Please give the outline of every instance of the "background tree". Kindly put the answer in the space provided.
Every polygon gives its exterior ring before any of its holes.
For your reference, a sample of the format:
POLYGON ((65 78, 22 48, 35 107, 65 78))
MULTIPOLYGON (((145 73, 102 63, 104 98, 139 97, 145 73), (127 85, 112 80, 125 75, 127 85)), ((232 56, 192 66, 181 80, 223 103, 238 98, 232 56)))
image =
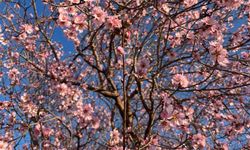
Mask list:
POLYGON ((250 13, 250 0, 67 0, 63 1, 52 0, 4 0, 0 4, 0 20, 1 24, 0 41, 1 72, 0 131, 0 149, 94 149, 234 149, 246 149, 250 147, 250 89, 250 13))

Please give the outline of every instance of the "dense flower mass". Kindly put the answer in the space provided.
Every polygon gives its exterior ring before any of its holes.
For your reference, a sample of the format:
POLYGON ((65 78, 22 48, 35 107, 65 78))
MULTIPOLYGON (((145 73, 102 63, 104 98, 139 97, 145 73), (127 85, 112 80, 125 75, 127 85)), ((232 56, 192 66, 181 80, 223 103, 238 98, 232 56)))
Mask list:
POLYGON ((107 26, 110 28, 121 28, 122 27, 121 20, 119 20, 118 16, 108 16, 107 21, 107 26))
POLYGON ((107 13, 104 11, 103 11, 101 7, 94 7, 92 11, 93 17, 94 17, 94 21, 97 25, 100 24, 104 23, 107 16, 107 13))
POLYGON ((213 41, 209 43, 210 45, 209 50, 212 56, 212 58, 213 60, 218 62, 220 65, 225 66, 229 63, 229 62, 227 58, 228 53, 227 50, 222 47, 222 44, 221 44, 216 41, 213 41))
POLYGON ((232 150, 249 149, 250 145, 250 38, 250 0, 75 0, 5 0, 0 2, 0 142, 0 150, 28 149, 41 150, 82 150, 87 149, 124 150, 194 150, 199 149, 210 150, 232 150))

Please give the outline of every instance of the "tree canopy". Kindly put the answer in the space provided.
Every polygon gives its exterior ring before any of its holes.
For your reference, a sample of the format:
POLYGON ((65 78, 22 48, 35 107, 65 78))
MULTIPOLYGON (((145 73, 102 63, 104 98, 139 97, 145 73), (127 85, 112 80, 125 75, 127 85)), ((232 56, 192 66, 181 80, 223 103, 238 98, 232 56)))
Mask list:
POLYGON ((0 5, 0 78, 0 149, 65 150, 102 149, 169 150, 216 149, 221 150, 246 149, 250 147, 250 29, 250 0, 42 0, 1 0, 0 5))

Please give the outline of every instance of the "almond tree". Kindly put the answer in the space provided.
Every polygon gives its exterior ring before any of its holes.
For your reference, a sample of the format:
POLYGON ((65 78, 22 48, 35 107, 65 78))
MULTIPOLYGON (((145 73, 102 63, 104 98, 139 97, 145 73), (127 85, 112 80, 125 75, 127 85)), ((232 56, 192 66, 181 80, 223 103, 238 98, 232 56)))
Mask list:
POLYGON ((188 150, 195 149, 246 149, 250 147, 250 35, 250 0, 63 0, 3 0, 0 4, 0 20, 1 24, 0 41, 0 74, 1 78, 0 87, 0 149, 37 149, 59 150, 106 149, 134 149, 138 150, 149 149, 153 150, 168 149, 188 150))

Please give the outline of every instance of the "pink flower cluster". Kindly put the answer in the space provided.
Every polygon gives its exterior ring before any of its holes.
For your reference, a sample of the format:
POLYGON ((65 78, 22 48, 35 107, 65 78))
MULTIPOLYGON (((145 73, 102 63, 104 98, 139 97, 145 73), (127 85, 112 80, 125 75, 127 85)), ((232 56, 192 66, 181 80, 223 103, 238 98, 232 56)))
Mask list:
POLYGON ((227 7, 229 9, 234 10, 241 6, 244 2, 244 0, 211 0, 213 1, 218 5, 221 7, 227 7))
POLYGON ((12 105, 12 103, 8 101, 0 101, 0 111, 8 108, 12 105))
POLYGON ((1 136, 0 139, 0 150, 11 150, 12 149, 9 143, 1 139, 1 136))
POLYGON ((34 31, 34 29, 32 25, 30 24, 26 24, 22 25, 20 29, 25 32, 29 34, 32 34, 34 31))
POLYGON ((150 67, 150 63, 148 59, 146 58, 142 58, 144 59, 140 59, 137 64, 136 69, 136 73, 140 76, 146 76, 149 68, 150 67))
POLYGON ((99 128, 100 124, 100 119, 94 116, 94 110, 91 104, 83 104, 82 101, 78 101, 76 104, 76 110, 72 112, 74 116, 76 116, 79 123, 82 127, 86 127, 87 125, 91 125, 92 128, 95 129, 99 128))
POLYGON ((213 41, 209 43, 210 45, 209 50, 213 60, 218 62, 221 66, 228 66, 226 65, 230 62, 229 61, 227 58, 227 54, 228 56, 227 50, 223 48, 222 44, 217 41, 213 41))
POLYGON ((20 107, 23 111, 23 112, 27 114, 29 118, 30 118, 37 115, 38 108, 37 105, 36 105, 31 101, 30 97, 31 96, 26 93, 25 93, 21 96, 20 100, 21 98, 21 101, 19 105, 20 105, 20 107))
POLYGON ((66 9, 65 11, 60 11, 59 10, 60 14, 58 18, 58 24, 62 27, 70 27, 71 26, 71 22, 70 18, 66 12, 65 13, 66 9))
POLYGON ((64 32, 67 37, 68 38, 72 40, 77 46, 78 44, 79 46, 80 42, 78 38, 78 32, 80 32, 80 33, 87 28, 87 19, 86 15, 78 13, 78 11, 75 7, 71 6, 69 7, 64 8, 60 8, 58 9, 59 13, 58 22, 59 26, 64 27, 65 27, 64 32))
POLYGON ((94 7, 92 11, 92 13, 94 17, 94 23, 98 25, 99 25, 105 22, 106 17, 108 16, 106 12, 101 9, 103 8, 99 7, 94 7))
MULTIPOLYGON (((87 21, 88 19, 86 15, 73 6, 68 6, 70 7, 62 7, 58 8, 59 14, 58 21, 59 26, 64 27, 65 27, 64 31, 65 35, 77 45, 81 44, 78 38, 79 33, 81 33, 86 29, 88 28, 88 24, 87 21)), ((116 15, 114 16, 109 16, 101 7, 97 6, 96 6, 92 8, 91 14, 93 17, 93 23, 98 26, 106 22, 107 27, 111 29, 120 28, 122 27, 121 20, 116 15)), ((79 0, 70 0, 71 3, 75 4, 79 3, 79 0)))
POLYGON ((110 136, 111 140, 110 138, 110 143, 111 145, 115 145, 119 143, 121 140, 119 131, 116 129, 114 129, 114 130, 110 132, 110 136))
POLYGON ((196 134, 192 137, 192 139, 195 144, 194 146, 198 148, 201 147, 203 147, 204 148, 206 144, 206 137, 200 133, 196 134))
POLYGON ((85 14, 80 14, 75 16, 74 15, 73 20, 74 24, 76 29, 77 30, 81 32, 85 29, 87 28, 87 20, 86 22, 87 18, 85 14))
POLYGON ((122 27, 121 20, 117 17, 119 16, 108 16, 108 14, 104 11, 103 11, 101 7, 94 7, 92 11, 92 13, 94 17, 94 22, 96 25, 100 25, 104 23, 107 19, 107 27, 112 28, 110 29, 120 28, 122 27))
POLYGON ((186 88, 188 86, 189 82, 186 76, 185 76, 181 74, 177 74, 173 76, 172 80, 172 84, 179 86, 183 87, 181 88, 186 88))
POLYGON ((0 26, 0 44, 5 45, 9 44, 8 43, 6 39, 4 37, 4 33, 3 35, 2 30, 0 26))
POLYGON ((117 51, 119 55, 124 55, 125 53, 123 46, 122 48, 120 45, 117 49, 117 51))
POLYGON ((215 18, 211 17, 206 17, 204 18, 198 22, 198 26, 200 27, 200 32, 198 34, 200 39, 207 39, 213 37, 217 41, 221 43, 223 43, 224 39, 224 34, 222 33, 226 31, 226 27, 225 24, 220 24, 215 18))
POLYGON ((192 121, 194 111, 192 108, 184 107, 182 109, 178 108, 176 108, 175 104, 173 100, 173 99, 168 98, 168 94, 164 93, 160 95, 163 99, 163 110, 160 115, 163 120, 162 125, 162 126, 165 130, 169 130, 172 126, 172 128, 179 127, 183 128, 186 132, 189 132, 188 126, 189 126, 190 121, 192 121))
POLYGON ((15 84, 19 83, 20 79, 20 77, 19 79, 20 74, 19 70, 15 68, 11 68, 13 69, 10 69, 8 73, 8 77, 10 78, 12 84, 14 84, 15 82, 15 84))
POLYGON ((192 6, 198 3, 198 0, 184 0, 184 2, 183 2, 185 7, 187 7, 187 8, 192 6))
POLYGON ((53 91, 54 90, 58 92, 59 96, 58 94, 58 99, 61 99, 59 108, 60 110, 67 109, 68 109, 76 105, 75 102, 76 104, 79 100, 81 102, 83 100, 81 96, 82 94, 81 90, 78 89, 71 86, 63 83, 58 85, 52 89, 49 90, 53 91))
POLYGON ((168 94, 164 93, 162 94, 161 95, 161 96, 163 100, 163 112, 161 113, 161 117, 167 119, 171 118, 174 110, 174 108, 173 104, 172 99, 168 98, 168 94))
POLYGON ((121 20, 117 17, 119 16, 108 16, 107 19, 107 26, 112 29, 117 28, 121 28, 122 27, 121 20))
POLYGON ((24 24, 20 26, 21 34, 18 35, 18 37, 13 37, 14 41, 15 40, 26 48, 26 50, 30 51, 34 51, 36 48, 36 41, 39 37, 39 36, 36 31, 40 30, 37 28, 39 27, 35 27, 32 25, 28 24, 24 24))
POLYGON ((63 83, 58 85, 57 86, 57 90, 60 95, 64 97, 65 96, 72 90, 66 85, 68 84, 63 83))
POLYGON ((79 4, 81 0, 70 0, 68 1, 74 4, 79 4))
POLYGON ((38 138, 42 133, 43 137, 47 139, 48 138, 53 134, 54 134, 54 130, 48 127, 46 127, 42 125, 39 123, 35 125, 34 130, 35 136, 38 140, 38 138))

